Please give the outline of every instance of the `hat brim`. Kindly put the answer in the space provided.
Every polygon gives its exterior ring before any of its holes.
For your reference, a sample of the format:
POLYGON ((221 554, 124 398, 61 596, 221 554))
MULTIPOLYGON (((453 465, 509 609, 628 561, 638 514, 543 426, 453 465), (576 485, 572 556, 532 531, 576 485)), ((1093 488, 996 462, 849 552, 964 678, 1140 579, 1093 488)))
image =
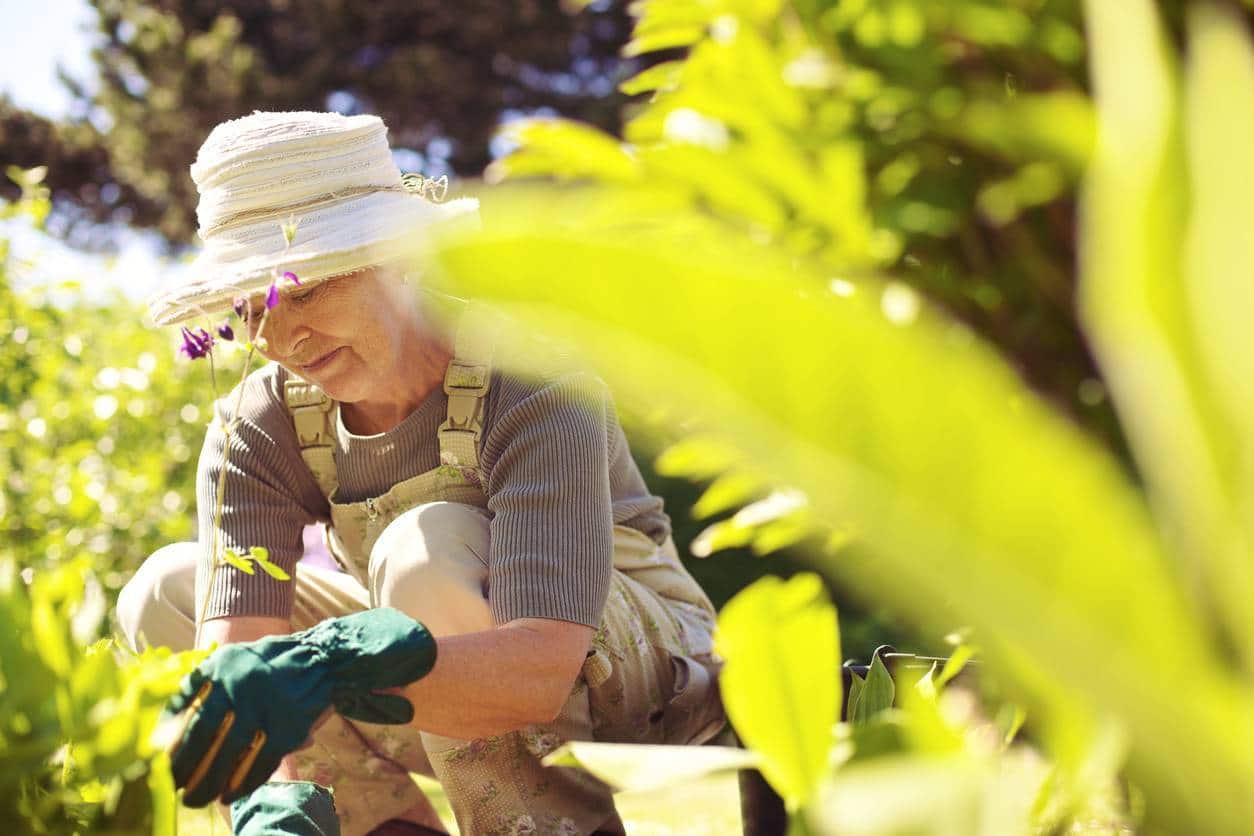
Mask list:
POLYGON ((190 278, 153 295, 147 302, 150 319, 156 327, 175 324, 200 316, 216 316, 230 309, 234 300, 266 291, 276 272, 291 271, 298 276, 302 286, 410 255, 423 239, 449 226, 478 225, 478 199, 460 198, 438 203, 408 192, 378 191, 350 200, 309 210, 297 218, 296 235, 288 248, 281 225, 288 219, 275 217, 219 231, 190 266, 190 278))

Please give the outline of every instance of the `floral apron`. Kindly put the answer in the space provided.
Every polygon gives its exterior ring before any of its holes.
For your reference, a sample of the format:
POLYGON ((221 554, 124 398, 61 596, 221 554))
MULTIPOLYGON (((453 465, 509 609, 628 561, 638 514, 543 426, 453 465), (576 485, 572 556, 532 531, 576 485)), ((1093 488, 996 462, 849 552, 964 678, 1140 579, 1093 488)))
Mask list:
MULTIPOLYGON (((422 733, 413 728, 365 724, 334 718, 315 733, 313 746, 296 754, 300 777, 333 787, 344 834, 362 833, 418 803, 421 792, 408 773, 421 772, 439 778, 463 833, 582 833, 599 827, 614 828, 617 820, 608 787, 576 769, 541 767, 540 759, 569 738, 648 743, 701 743, 715 735, 726 723, 714 680, 720 663, 711 650, 715 609, 681 562, 670 536, 661 547, 640 531, 615 524, 612 582, 602 621, 572 694, 555 722, 481 740, 463 741, 422 733)), ((433 501, 458 502, 488 511, 478 458, 492 364, 491 328, 480 308, 462 308, 453 357, 446 372, 447 416, 438 432, 441 465, 360 502, 339 502, 334 459, 336 404, 312 382, 288 380, 284 393, 304 459, 330 503, 327 547, 343 571, 367 589, 370 550, 388 524, 410 508, 433 501)))

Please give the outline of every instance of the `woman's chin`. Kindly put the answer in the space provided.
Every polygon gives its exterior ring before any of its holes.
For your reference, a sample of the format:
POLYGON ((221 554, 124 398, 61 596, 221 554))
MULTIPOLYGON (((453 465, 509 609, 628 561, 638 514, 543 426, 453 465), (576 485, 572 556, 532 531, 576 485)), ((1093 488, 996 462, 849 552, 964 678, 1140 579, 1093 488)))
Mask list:
POLYGON ((289 367, 289 371, 303 379, 318 386, 329 396, 338 401, 351 400, 354 394, 353 390, 361 388, 353 384, 359 383, 347 368, 351 365, 347 350, 340 350, 333 356, 319 364, 315 368, 289 367))
POLYGON ((346 382, 341 379, 332 378, 328 380, 313 380, 332 400, 342 403, 351 403, 362 399, 362 395, 350 382, 346 382))

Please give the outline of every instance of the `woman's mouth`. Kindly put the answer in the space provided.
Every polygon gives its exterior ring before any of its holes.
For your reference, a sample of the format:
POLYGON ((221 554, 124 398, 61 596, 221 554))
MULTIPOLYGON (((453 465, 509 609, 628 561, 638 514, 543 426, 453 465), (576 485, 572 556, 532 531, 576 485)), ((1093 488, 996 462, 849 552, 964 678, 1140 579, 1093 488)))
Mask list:
POLYGON ((310 372, 320 370, 329 364, 345 347, 341 346, 309 364, 297 367, 303 372, 310 372))

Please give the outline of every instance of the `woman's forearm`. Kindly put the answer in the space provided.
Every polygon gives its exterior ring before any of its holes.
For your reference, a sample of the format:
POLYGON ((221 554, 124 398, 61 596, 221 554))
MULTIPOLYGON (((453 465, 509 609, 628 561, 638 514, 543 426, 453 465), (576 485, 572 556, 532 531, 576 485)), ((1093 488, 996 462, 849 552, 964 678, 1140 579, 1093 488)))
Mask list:
POLYGON ((434 668, 422 679, 394 691, 407 697, 415 708, 414 725, 423 730, 458 739, 474 739, 505 733, 533 723, 552 722, 565 702, 580 671, 594 632, 589 626, 547 619, 520 619, 490 630, 438 639, 437 659, 434 668))

